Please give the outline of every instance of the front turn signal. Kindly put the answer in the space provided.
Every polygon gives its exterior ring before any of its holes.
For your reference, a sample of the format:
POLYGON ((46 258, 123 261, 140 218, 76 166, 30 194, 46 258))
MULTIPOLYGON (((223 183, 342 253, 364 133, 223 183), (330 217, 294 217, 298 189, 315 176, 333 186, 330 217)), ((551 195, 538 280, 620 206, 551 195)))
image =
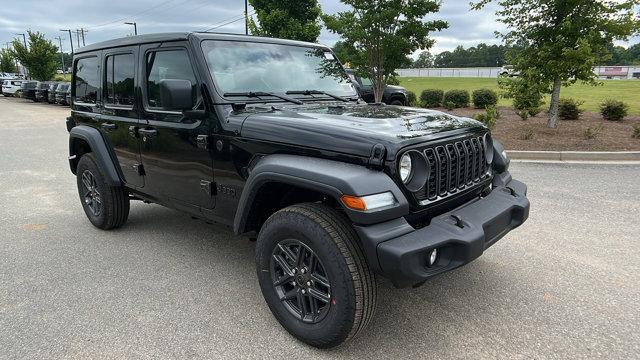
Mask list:
POLYGON ((348 208, 353 210, 362 211, 370 211, 375 210, 386 207, 396 205, 396 200, 393 194, 390 191, 382 193, 376 194, 359 197, 360 196, 344 195, 341 198, 342 203, 348 208))

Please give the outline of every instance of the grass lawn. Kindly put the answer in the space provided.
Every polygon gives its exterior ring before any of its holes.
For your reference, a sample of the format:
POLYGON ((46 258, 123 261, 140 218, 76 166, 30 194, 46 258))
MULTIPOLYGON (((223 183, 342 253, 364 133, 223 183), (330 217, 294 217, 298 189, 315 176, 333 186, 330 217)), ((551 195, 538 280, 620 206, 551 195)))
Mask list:
MULTIPOLYGON (((624 101, 630 106, 630 114, 636 115, 640 115, 640 80, 604 80, 600 86, 591 86, 579 83, 569 87, 564 87, 561 91, 561 98, 566 97, 584 101, 582 108, 587 111, 599 111, 599 104, 606 99, 615 99, 624 101)), ((444 90, 459 89, 465 89, 471 92, 476 89, 483 88, 489 88, 498 91, 497 79, 493 78, 479 78, 431 77, 427 78, 413 77, 400 77, 400 85, 414 92, 419 97, 422 90, 429 88, 435 88, 444 90)), ((500 99, 499 106, 511 106, 511 99, 500 99)))

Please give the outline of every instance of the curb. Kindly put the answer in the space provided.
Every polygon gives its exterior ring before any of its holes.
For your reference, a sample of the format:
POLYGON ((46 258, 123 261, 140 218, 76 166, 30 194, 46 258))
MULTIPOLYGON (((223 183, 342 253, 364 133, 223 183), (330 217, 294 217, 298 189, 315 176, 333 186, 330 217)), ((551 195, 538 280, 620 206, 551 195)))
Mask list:
POLYGON ((589 161, 596 162, 600 161, 617 162, 640 162, 640 152, 632 151, 608 152, 591 152, 569 151, 527 151, 507 150, 509 157, 513 160, 540 161, 564 161, 568 162, 579 161, 589 161))

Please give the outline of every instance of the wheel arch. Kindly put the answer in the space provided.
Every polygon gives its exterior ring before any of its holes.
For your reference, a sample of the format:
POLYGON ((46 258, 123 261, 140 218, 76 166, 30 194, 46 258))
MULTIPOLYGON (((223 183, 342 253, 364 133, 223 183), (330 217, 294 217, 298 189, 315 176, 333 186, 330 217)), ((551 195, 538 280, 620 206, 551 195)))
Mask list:
POLYGON ((81 125, 73 127, 70 131, 69 144, 69 161, 71 172, 75 175, 78 163, 82 155, 89 152, 94 153, 96 160, 104 170, 107 182, 111 186, 121 186, 122 182, 114 157, 109 150, 106 142, 98 130, 89 126, 81 125))
POLYGON ((294 198, 272 207, 277 211, 282 204, 286 206, 301 202, 308 202, 314 199, 332 203, 343 210, 352 222, 359 224, 372 224, 403 216, 409 213, 409 204, 401 191, 389 176, 383 172, 369 169, 363 166, 304 156, 276 154, 263 157, 252 169, 243 190, 234 219, 234 233, 239 234, 259 230, 260 221, 254 221, 260 217, 265 208, 261 201, 275 198, 264 194, 282 194, 282 189, 294 191, 294 194, 303 194, 300 198, 294 198), (362 196, 391 191, 398 202, 395 206, 372 212, 362 212, 349 209, 342 205, 339 197, 346 195, 362 196), (280 191, 272 191, 279 186, 280 191))

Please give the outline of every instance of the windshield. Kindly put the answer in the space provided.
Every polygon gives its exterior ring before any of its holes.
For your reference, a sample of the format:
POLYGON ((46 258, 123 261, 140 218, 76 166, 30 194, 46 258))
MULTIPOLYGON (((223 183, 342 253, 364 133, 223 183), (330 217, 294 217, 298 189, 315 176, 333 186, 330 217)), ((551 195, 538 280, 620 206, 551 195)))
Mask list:
POLYGON ((325 49, 277 44, 207 40, 202 43, 203 50, 212 76, 220 93, 267 92, 284 94, 288 91, 313 90, 321 91, 341 96, 356 96, 355 90, 341 66, 332 53, 325 49))

